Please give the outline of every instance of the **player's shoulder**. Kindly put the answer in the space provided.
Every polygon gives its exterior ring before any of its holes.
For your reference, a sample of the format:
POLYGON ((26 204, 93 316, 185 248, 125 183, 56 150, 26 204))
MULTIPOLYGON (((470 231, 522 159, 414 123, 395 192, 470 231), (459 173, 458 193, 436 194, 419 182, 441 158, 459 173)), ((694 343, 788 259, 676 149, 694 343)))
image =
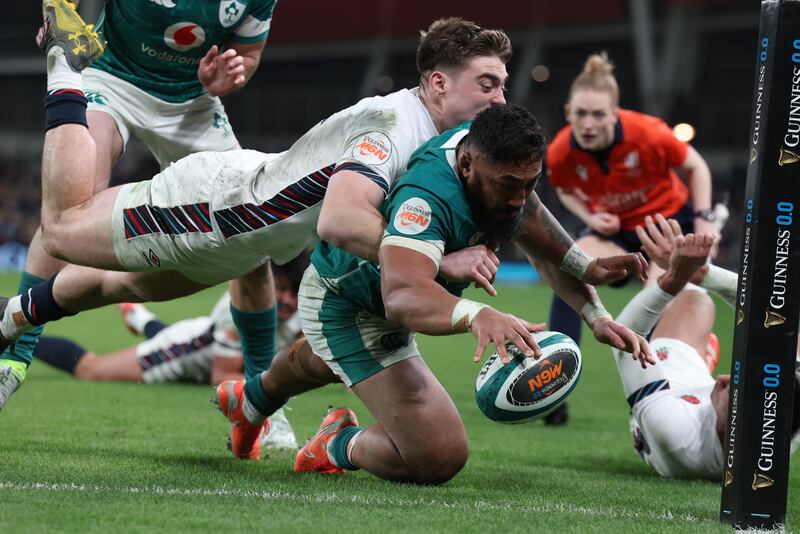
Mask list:
POLYGON ((660 118, 650 115, 632 110, 620 109, 618 115, 623 131, 626 140, 637 139, 641 139, 645 142, 654 137, 665 128, 668 128, 666 122, 660 118))
POLYGON ((546 159, 548 168, 552 169, 564 164, 568 159, 571 149, 571 128, 568 124, 558 132, 549 145, 547 150, 546 159))

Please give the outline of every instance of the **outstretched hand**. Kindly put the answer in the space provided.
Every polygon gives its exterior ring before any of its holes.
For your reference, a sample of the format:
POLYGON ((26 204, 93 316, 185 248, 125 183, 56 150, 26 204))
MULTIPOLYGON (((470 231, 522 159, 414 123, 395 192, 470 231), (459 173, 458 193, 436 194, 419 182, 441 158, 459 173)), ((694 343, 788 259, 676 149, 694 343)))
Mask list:
POLYGON ((642 244, 642 249, 657 266, 666 271, 668 268, 670 255, 674 247, 675 241, 679 236, 683 236, 679 223, 674 219, 667 220, 660 214, 656 214, 655 219, 650 216, 645 217, 645 226, 636 226, 636 232, 637 236, 642 244))
POLYGON ((243 87, 246 81, 245 74, 244 58, 234 49, 230 48, 219 54, 219 47, 214 44, 200 61, 198 69, 198 78, 210 96, 223 96, 243 87))
POLYGON ((652 365, 657 362, 646 340, 625 326, 615 321, 608 317, 600 317, 593 322, 591 326, 595 338, 600 342, 622 351, 631 353, 634 360, 638 360, 643 368, 646 368, 648 363, 652 365))
POLYGON ((641 253, 630 253, 616 256, 593 259, 582 278, 582 282, 592 285, 601 285, 613 283, 626 277, 630 274, 644 283, 648 277, 649 265, 641 253))
POLYGON ((518 318, 510 314, 503 313, 487 306, 478 312, 474 319, 470 328, 478 343, 473 361, 479 362, 488 344, 493 343, 499 353, 502 363, 506 364, 510 361, 504 341, 509 340, 525 355, 537 359, 541 356, 541 350, 531 333, 545 330, 545 323, 532 323, 518 318))

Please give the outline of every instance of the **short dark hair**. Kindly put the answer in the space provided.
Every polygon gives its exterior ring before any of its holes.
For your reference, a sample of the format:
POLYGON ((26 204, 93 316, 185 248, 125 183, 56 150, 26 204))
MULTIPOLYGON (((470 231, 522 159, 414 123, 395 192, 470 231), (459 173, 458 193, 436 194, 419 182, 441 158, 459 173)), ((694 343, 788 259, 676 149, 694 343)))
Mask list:
POLYGON ((494 163, 526 163, 532 160, 538 160, 544 157, 547 144, 544 132, 537 120, 529 110, 516 104, 504 104, 492 106, 480 112, 473 122, 468 135, 464 138, 462 146, 478 151, 494 163))
POLYGON ((424 77, 433 70, 445 68, 456 68, 463 67, 466 62, 475 57, 496 56, 505 64, 511 59, 512 49, 510 39, 502 30, 483 28, 473 22, 464 20, 456 17, 435 20, 426 31, 420 31, 420 41, 417 51, 417 68, 420 76, 424 77))
POLYGON ((310 262, 310 253, 304 250, 300 255, 285 264, 281 265, 272 264, 272 268, 274 276, 281 276, 286 278, 292 286, 294 293, 298 292, 303 275, 310 262))

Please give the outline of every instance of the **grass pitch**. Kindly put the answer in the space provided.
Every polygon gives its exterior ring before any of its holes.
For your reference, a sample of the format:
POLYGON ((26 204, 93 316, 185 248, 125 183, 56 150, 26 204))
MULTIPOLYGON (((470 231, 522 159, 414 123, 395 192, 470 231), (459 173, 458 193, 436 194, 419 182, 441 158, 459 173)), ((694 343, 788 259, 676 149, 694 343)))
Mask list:
MULTIPOLYGON (((234 461, 224 447, 228 423, 210 405, 211 387, 180 385, 148 386, 132 384, 79 382, 41 363, 33 367, 23 388, 12 398, 0 418, 0 532, 183 531, 241 530, 280 532, 326 531, 591 532, 726 532, 730 529, 718 522, 719 484, 660 479, 636 456, 629 439, 626 400, 609 350, 583 333, 584 374, 571 399, 571 420, 566 428, 546 428, 542 423, 514 426, 496 424, 483 417, 474 403, 474 383, 479 366, 470 362, 475 340, 469 335, 421 339, 420 346, 426 360, 452 396, 463 417, 470 439, 470 462, 454 480, 439 488, 386 483, 362 472, 330 477, 292 473, 292 453, 279 453, 257 463, 234 461)), ((109 307, 50 325, 47 333, 70 336, 99 353, 136 343, 109 307)), ((360 401, 340 387, 332 386, 291 400, 288 415, 300 440, 313 435, 328 404, 352 406, 364 424, 372 420, 360 401)), ((495 306, 536 321, 547 319, 551 292, 545 286, 501 287, 495 306)), ((210 311, 221 287, 187 299, 151 306, 164 320, 172 321, 210 311)), ((717 329, 722 345, 721 371, 728 372, 733 314, 723 305, 718 306, 717 329)), ((799 479, 795 461, 789 489, 788 531, 800 528, 799 479)), ((601 291, 608 308, 616 314, 637 288, 601 291)), ((15 275, 0 277, 0 292, 10 294, 17 285, 15 275)))

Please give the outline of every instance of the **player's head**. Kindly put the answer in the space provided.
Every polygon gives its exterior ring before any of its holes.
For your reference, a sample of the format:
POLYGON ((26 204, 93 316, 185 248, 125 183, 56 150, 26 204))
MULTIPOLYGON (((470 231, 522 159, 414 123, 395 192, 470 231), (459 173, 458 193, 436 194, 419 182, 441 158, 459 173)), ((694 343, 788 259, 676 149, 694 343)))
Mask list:
POLYGON ((467 199, 476 222, 489 236, 491 241, 500 242, 510 238, 522 219, 525 204, 534 189, 542 170, 542 161, 546 147, 545 135, 537 120, 528 110, 520 106, 509 104, 493 106, 479 113, 457 150, 457 167, 466 191, 467 199))
POLYGON ((284 321, 292 317, 297 310, 298 304, 298 293, 302 277, 305 270, 309 264, 309 253, 303 252, 302 254, 284 265, 273 265, 273 273, 278 311, 278 319, 284 321))
POLYGON ((587 60, 583 70, 573 82, 565 108, 566 118, 572 128, 572 132, 579 146, 586 150, 595 151, 605 149, 613 143, 615 128, 618 118, 619 89, 613 73, 613 65, 604 51, 603 53, 591 55, 587 60))
POLYGON ((421 32, 420 42, 417 51, 417 67, 421 80, 421 94, 437 127, 442 131, 449 129, 466 120, 473 119, 478 112, 491 105, 505 103, 504 90, 508 76, 506 66, 512 55, 512 48, 508 36, 501 30, 483 28, 474 23, 458 18, 437 19, 426 31, 421 32))

